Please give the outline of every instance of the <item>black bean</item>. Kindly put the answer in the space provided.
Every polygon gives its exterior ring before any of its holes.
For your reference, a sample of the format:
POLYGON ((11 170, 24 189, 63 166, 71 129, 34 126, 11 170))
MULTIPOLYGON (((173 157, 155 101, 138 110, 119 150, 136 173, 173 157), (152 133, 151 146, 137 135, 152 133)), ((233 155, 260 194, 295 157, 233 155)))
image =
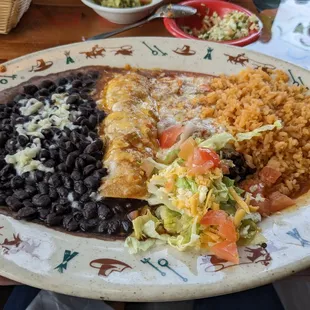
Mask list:
POLYGON ((84 136, 88 136, 89 130, 87 126, 83 126, 81 130, 81 132, 84 136))
POLYGON ((65 163, 65 164, 68 168, 72 168, 74 166, 76 157, 75 154, 70 153, 67 157, 65 163))
POLYGON ((83 152, 85 149, 90 143, 89 141, 85 140, 84 141, 80 141, 77 145, 78 148, 80 152, 83 152))
POLYGON ((75 161, 75 169, 80 170, 82 170, 84 168, 85 164, 85 162, 82 158, 78 157, 75 161))
POLYGON ((96 161, 95 167, 97 168, 95 169, 101 169, 103 165, 101 160, 97 160, 99 161, 96 161))
POLYGON ((12 138, 8 140, 7 141, 5 145, 5 148, 8 153, 12 155, 16 152, 17 148, 17 141, 13 138, 12 138))
MULTIPOLYGON (((74 192, 71 192, 72 197, 73 201, 78 201, 80 199, 81 195, 73 191, 74 192)), ((81 202, 83 202, 82 200, 81 202)))
POLYGON ((0 134, 0 147, 4 147, 9 137, 7 133, 3 131, 1 131, 0 134))
POLYGON ((32 203, 31 199, 27 199, 23 201, 23 205, 26 207, 34 207, 33 203, 32 203))
POLYGON ((24 135, 19 135, 17 139, 19 144, 23 147, 26 146, 29 141, 28 137, 24 135))
POLYGON ((50 209, 39 208, 38 210, 39 214, 39 218, 44 221, 50 212, 50 209))
POLYGON ((92 164, 96 163, 96 159, 92 156, 88 154, 81 154, 80 157, 81 158, 88 164, 92 164))
POLYGON ((10 196, 8 197, 7 197, 5 201, 6 203, 12 211, 16 212, 23 207, 23 206, 22 202, 17 199, 16 197, 10 196))
POLYGON ((57 188, 57 187, 61 186, 62 182, 61 178, 59 174, 55 173, 56 174, 53 174, 50 178, 48 182, 50 186, 57 188))
POLYGON ((45 163, 44 161, 44 166, 48 167, 49 168, 54 168, 56 164, 55 160, 51 159, 47 160, 45 163))
POLYGON ((61 161, 66 161, 68 155, 66 151, 62 149, 60 149, 59 152, 59 157, 61 161))
POLYGON ((45 183, 48 183, 48 181, 53 174, 52 172, 46 172, 43 180, 45 183))
POLYGON ((83 181, 75 181, 74 184, 74 189, 77 193, 82 195, 83 194, 87 191, 87 187, 83 184, 83 181))
POLYGON ((57 85, 62 86, 68 83, 68 80, 67 79, 62 77, 63 78, 59 78, 56 82, 57 85))
POLYGON ((90 196, 88 192, 84 193, 84 194, 80 196, 79 201, 83 203, 85 203, 89 201, 90 201, 90 196))
POLYGON ((100 180, 94 176, 87 176, 89 177, 85 178, 84 183, 88 188, 92 189, 96 189, 98 188, 100 184, 100 180))
POLYGON ((63 227, 68 231, 74 231, 78 230, 79 226, 79 225, 74 218, 73 215, 68 215, 64 217, 63 222, 63 227))
POLYGON ((44 80, 39 84, 39 88, 44 88, 48 89, 51 85, 52 86, 56 84, 52 81, 50 80, 44 80))
POLYGON ((132 222, 128 220, 122 220, 121 222, 122 228, 122 230, 126 233, 128 233, 132 231, 132 222))
POLYGON ((72 174, 71 172, 71 177, 74 181, 78 181, 82 179, 82 174, 77 170, 73 170, 72 174))
POLYGON ((53 209, 54 210, 56 211, 53 211, 57 213, 55 214, 61 215, 69 213, 71 210, 71 208, 70 207, 65 205, 58 204, 54 206, 53 209))
POLYGON ((98 204, 98 214, 99 218, 103 220, 107 220, 111 218, 113 215, 113 214, 107 205, 102 204, 98 204))
POLYGON ((18 189, 14 191, 14 197, 15 197, 19 200, 21 201, 25 199, 29 198, 29 194, 23 189, 18 189))
POLYGON ((90 175, 93 171, 94 173, 95 167, 94 165, 87 165, 83 170, 83 175, 86 176, 90 175))
POLYGON ((63 172, 67 172, 68 171, 67 167, 65 163, 62 163, 60 164, 56 167, 58 171, 63 172))
POLYGON ((97 170, 96 170, 94 174, 93 175, 97 178, 99 179, 107 175, 107 170, 106 168, 102 168, 97 170))
POLYGON ((98 149, 97 144, 93 142, 93 143, 90 144, 85 148, 84 153, 89 154, 91 154, 97 151, 98 151, 98 149))
POLYGON ((48 195, 44 194, 38 194, 34 196, 33 195, 32 202, 36 207, 47 208, 50 206, 51 202, 51 201, 48 195))
POLYGON ((91 129, 93 129, 97 126, 98 122, 97 117, 94 115, 90 115, 88 119, 88 127, 91 129))
POLYGON ((48 183, 42 182, 41 182, 37 184, 37 188, 39 193, 42 194, 48 194, 49 192, 49 188, 48 183))
POLYGON ((92 156, 98 160, 102 160, 103 156, 103 152, 102 151, 99 151, 92 153, 92 156))
POLYGON ((49 189, 49 196, 52 201, 53 201, 57 200, 59 196, 57 190, 55 188, 51 187, 49 189))
POLYGON ((35 208, 31 207, 24 207, 20 209, 19 209, 17 214, 17 218, 20 219, 25 219, 29 220, 33 219, 37 217, 38 212, 35 208))
POLYGON ((40 154, 39 152, 39 157, 40 161, 46 160, 50 158, 50 153, 49 151, 45 149, 41 149, 40 154))
POLYGON ((91 219, 89 220, 81 220, 80 223, 80 229, 85 232, 86 232, 94 230, 97 226, 99 221, 97 220, 99 219, 91 219))
POLYGON ((59 204, 67 206, 68 205, 68 201, 67 197, 63 198, 60 198, 58 201, 59 204))
POLYGON ((73 145, 71 141, 67 141, 66 143, 65 141, 65 147, 64 147, 67 152, 71 152, 75 150, 75 148, 74 143, 73 145))
POLYGON ((107 226, 107 233, 110 235, 118 233, 120 230, 120 222, 117 220, 112 220, 114 221, 110 221, 107 226))
POLYGON ((58 86, 55 91, 55 92, 61 94, 59 93, 64 93, 66 90, 67 89, 63 86, 58 86))
POLYGON ((85 219, 91 219, 96 217, 97 215, 97 206, 95 202, 89 202, 85 204, 83 211, 83 215, 85 219))
POLYGON ((36 170, 35 172, 34 170, 34 180, 35 182, 39 182, 43 180, 44 176, 44 172, 40 170, 36 170))
POLYGON ((14 189, 16 189, 22 187, 24 184, 24 180, 23 178, 19 176, 16 176, 12 178, 10 182, 11 183, 11 187, 14 189))
POLYGON ((43 101, 45 97, 49 96, 50 93, 49 93, 48 89, 44 88, 43 88, 39 90, 33 95, 40 101, 40 99, 43 99, 43 101))
POLYGON ((56 85, 51 85, 48 89, 48 90, 50 94, 54 93, 57 87, 56 85))
POLYGON ((71 189, 73 186, 73 181, 70 177, 69 175, 62 175, 62 179, 64 187, 68 189, 71 189))
POLYGON ((82 87, 82 82, 80 80, 76 80, 72 82, 72 86, 73 88, 77 88, 82 87))
POLYGON ((13 170, 13 166, 12 164, 8 164, 6 165, 1 169, 0 173, 0 177, 7 177, 13 170))
POLYGON ((27 184, 24 188, 27 193, 29 193, 30 196, 32 196, 37 193, 37 191, 36 187, 35 187, 31 185, 27 184))
POLYGON ((57 149, 55 149, 51 148, 50 151, 50 158, 56 161, 60 160, 59 159, 59 153, 57 149))
POLYGON ((83 219, 83 215, 81 211, 75 211, 74 213, 73 211, 73 216, 76 221, 79 222, 83 219))
POLYGON ((75 88, 70 88, 68 91, 69 94, 72 95, 78 95, 79 93, 79 89, 75 88))
POLYGON ((46 220, 47 225, 52 226, 57 226, 62 224, 63 220, 63 216, 59 215, 58 215, 55 213, 51 213, 47 215, 46 220))
POLYGON ((5 204, 5 199, 6 201, 7 195, 3 192, 1 190, 0 195, 0 204, 3 205, 5 204))
POLYGON ((61 198, 67 198, 69 193, 67 189, 64 187, 59 187, 56 189, 58 193, 61 198))
POLYGON ((41 132, 45 137, 47 139, 51 139, 53 136, 53 132, 49 129, 42 129, 41 132))
POLYGON ((108 228, 108 225, 109 221, 101 221, 98 226, 97 229, 98 232, 101 233, 106 233, 108 228))
POLYGON ((27 85, 23 87, 24 89, 24 93, 26 94, 33 95, 38 91, 38 87, 36 85, 30 84, 28 85, 27 85))

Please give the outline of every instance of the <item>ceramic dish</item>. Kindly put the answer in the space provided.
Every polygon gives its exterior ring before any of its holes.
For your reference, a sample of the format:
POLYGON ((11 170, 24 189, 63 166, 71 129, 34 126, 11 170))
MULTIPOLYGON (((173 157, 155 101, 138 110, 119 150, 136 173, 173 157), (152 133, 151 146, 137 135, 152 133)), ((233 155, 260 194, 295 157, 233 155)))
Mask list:
POLYGON ((130 24, 142 19, 147 16, 151 14, 159 5, 163 0, 153 0, 150 4, 139 7, 129 8, 111 8, 102 6, 95 3, 91 0, 81 0, 85 5, 91 8, 99 15, 104 18, 113 23, 120 24, 130 24))
MULTIPOLYGON (((0 275, 36 287, 66 294, 97 299, 125 301, 167 301, 200 298, 230 293, 251 288, 268 283, 310 266, 310 198, 308 194, 297 198, 297 206, 266 219, 261 223, 262 233, 267 240, 267 247, 249 246, 239 248, 240 264, 236 265, 220 260, 208 253, 196 254, 189 252, 179 252, 166 246, 161 246, 137 255, 129 255, 123 241, 107 241, 60 232, 37 224, 19 221, 3 215, 0 216, 0 275)), ((55 48, 39 52, 5 63, 2 69, 7 71, 0 74, 0 92, 37 76, 42 76, 87 66, 105 65, 113 67, 123 67, 127 65, 146 69, 159 68, 169 70, 179 70, 213 75, 237 73, 247 66, 280 69, 286 72, 294 85, 310 85, 310 72, 294 65, 264 55, 230 46, 193 40, 165 38, 142 37, 116 39, 79 43, 55 48), (101 56, 90 52, 100 47, 103 52, 101 56), (126 47, 129 53, 117 53, 126 47)))
MULTIPOLYGON (((228 2, 223 1, 205 0, 190 0, 179 3, 182 5, 192 6, 198 10, 197 14, 193 16, 185 18, 180 18, 177 20, 165 18, 164 23, 167 30, 174 36, 180 38, 186 38, 191 39, 202 40, 183 31, 182 27, 187 26, 187 27, 200 29, 202 24, 202 20, 206 13, 206 8, 209 8, 209 17, 215 12, 221 17, 226 14, 232 11, 237 11, 242 12, 250 16, 252 13, 244 8, 235 4, 228 2)), ((262 29, 262 24, 259 20, 260 30, 258 31, 251 31, 248 36, 238 39, 226 41, 216 41, 219 43, 232 45, 237 46, 244 46, 252 43, 256 41, 259 37, 261 33, 262 29)), ((212 40, 204 40, 209 42, 212 40)))

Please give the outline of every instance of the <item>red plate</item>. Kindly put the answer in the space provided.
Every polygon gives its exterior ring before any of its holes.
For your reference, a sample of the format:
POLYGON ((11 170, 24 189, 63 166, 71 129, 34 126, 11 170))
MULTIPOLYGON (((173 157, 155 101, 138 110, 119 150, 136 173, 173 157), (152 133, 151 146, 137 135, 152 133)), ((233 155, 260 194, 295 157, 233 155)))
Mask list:
MULTIPOLYGON (((194 28, 200 29, 202 25, 202 21, 207 12, 206 12, 208 7, 209 11, 209 17, 215 12, 222 17, 226 14, 232 11, 239 11, 244 13, 250 16, 252 13, 240 6, 228 2, 213 0, 191 0, 178 3, 181 5, 185 5, 193 7, 197 9, 197 14, 193 16, 182 18, 174 19, 164 18, 164 24, 167 30, 174 36, 180 38, 184 38, 200 40, 205 41, 212 41, 208 40, 199 39, 184 32, 180 27, 186 26, 194 28)), ((213 41, 215 42, 233 45, 238 46, 244 46, 254 42, 258 39, 261 33, 262 27, 260 22, 260 30, 256 31, 251 31, 249 35, 240 39, 224 41, 213 41)))

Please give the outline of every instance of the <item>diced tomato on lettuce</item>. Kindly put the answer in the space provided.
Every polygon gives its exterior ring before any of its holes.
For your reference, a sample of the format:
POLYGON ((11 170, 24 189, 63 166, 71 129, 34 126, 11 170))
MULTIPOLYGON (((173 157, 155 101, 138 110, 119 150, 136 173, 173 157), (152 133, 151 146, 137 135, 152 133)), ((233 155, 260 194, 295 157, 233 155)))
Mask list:
POLYGON ((168 129, 162 132, 159 138, 160 146, 161 148, 166 149, 172 147, 177 141, 184 129, 180 124, 168 128, 168 129))
POLYGON ((237 238, 237 234, 236 229, 233 222, 226 212, 222 210, 210 210, 205 214, 200 223, 201 225, 208 226, 213 226, 217 229, 217 233, 221 238, 223 240, 210 247, 211 252, 212 252, 218 257, 237 264, 239 263, 239 257, 236 244, 237 238))

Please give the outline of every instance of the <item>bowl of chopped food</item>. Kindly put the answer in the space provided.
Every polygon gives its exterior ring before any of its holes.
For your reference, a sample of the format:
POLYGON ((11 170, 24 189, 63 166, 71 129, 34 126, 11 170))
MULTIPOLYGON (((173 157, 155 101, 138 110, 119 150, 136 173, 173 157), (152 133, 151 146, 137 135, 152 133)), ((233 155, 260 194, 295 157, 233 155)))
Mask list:
POLYGON ((254 42, 259 38, 262 28, 262 24, 256 15, 240 6, 227 2, 215 0, 190 0, 179 3, 182 5, 187 5, 197 9, 197 14, 190 17, 180 18, 177 20, 165 18, 164 23, 167 30, 175 37, 193 39, 212 41, 238 46, 244 46, 254 42))
POLYGON ((93 9, 97 14, 111 22, 118 24, 128 24, 133 23, 144 18, 152 13, 163 0, 81 0, 85 5, 93 9))

